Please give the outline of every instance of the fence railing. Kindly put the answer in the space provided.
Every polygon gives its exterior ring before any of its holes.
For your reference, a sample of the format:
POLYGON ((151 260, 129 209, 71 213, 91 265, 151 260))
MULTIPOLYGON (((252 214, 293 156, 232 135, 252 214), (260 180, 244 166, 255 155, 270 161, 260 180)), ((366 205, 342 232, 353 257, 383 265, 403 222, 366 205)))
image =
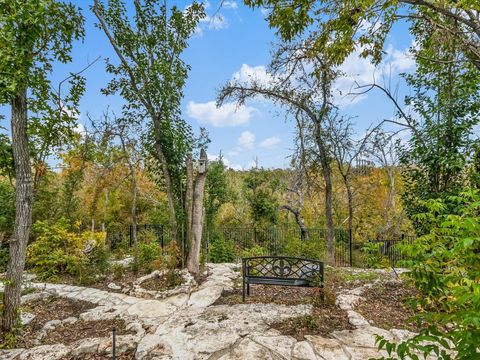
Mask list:
POLYGON ((408 244, 412 244, 416 238, 413 236, 409 236, 402 234, 400 239, 386 239, 368 240, 372 243, 379 244, 377 252, 378 251, 379 255, 386 257, 389 261, 392 266, 395 266, 399 261, 408 259, 406 255, 402 250, 401 245, 408 244))
MULTIPOLYGON (((237 260, 250 251, 261 251, 266 255, 282 255, 313 256, 317 258, 326 259, 327 243, 327 230, 323 228, 309 228, 303 239, 300 229, 292 227, 272 227, 268 228, 248 227, 226 228, 205 228, 202 240, 202 249, 207 261, 215 261, 220 247, 231 252, 232 260, 237 260)), ((334 246, 335 263, 339 266, 350 266, 352 259, 352 238, 350 232, 344 229, 335 229, 334 246)), ((171 240, 169 228, 155 224, 138 224, 137 229, 138 242, 150 240, 158 241, 164 253, 171 240)), ((113 249, 122 246, 132 247, 133 240, 132 225, 111 228, 107 230, 107 241, 113 249)), ((184 231, 179 231, 178 240, 180 249, 188 252, 184 231)))
MULTIPOLYGON (((327 230, 323 228, 309 228, 303 239, 300 229, 296 227, 272 227, 268 228, 254 227, 210 227, 204 229, 202 241, 202 253, 207 261, 238 261, 242 256, 255 255, 251 251, 259 251, 264 255, 282 255, 299 256, 319 258, 325 260, 327 256, 327 230)), ((335 265, 340 266, 369 266, 365 262, 364 256, 373 252, 380 257, 386 258, 392 266, 396 266, 399 261, 406 259, 406 255, 402 252, 400 244, 410 244, 415 240, 414 236, 403 235, 400 239, 360 240, 355 242, 350 232, 345 229, 335 229, 334 251, 335 265), (380 245, 369 249, 366 253, 365 246, 368 242, 380 245)), ((171 240, 170 227, 157 224, 138 224, 137 229, 138 242, 151 241, 157 241, 165 254, 171 240)), ((107 241, 113 250, 120 246, 131 247, 133 243, 132 225, 111 228, 107 230, 107 241)), ((177 240, 184 259, 188 249, 188 245, 185 240, 185 233, 180 229, 177 240)))

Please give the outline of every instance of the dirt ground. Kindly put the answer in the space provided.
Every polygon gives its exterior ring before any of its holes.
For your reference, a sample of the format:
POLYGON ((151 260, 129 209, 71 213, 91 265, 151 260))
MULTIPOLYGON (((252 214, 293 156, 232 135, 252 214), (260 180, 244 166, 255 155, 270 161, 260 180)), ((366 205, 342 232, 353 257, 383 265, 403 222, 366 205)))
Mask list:
MULTIPOLYGON (((18 331, 13 345, 13 347, 29 348, 38 345, 34 342, 39 332, 48 321, 55 320, 62 320, 71 317, 77 317, 82 313, 97 306, 89 302, 53 297, 49 297, 29 302, 23 305, 23 311, 34 314, 35 318, 28 324, 18 331)), ((80 320, 72 324, 63 324, 48 332, 42 340, 42 344, 51 344, 60 343, 69 344, 78 340, 90 337, 108 337, 112 336, 112 330, 114 326, 118 335, 128 334, 129 332, 125 330, 125 324, 123 320, 117 319, 113 320, 107 320, 86 322, 80 320)), ((0 332, 0 339, 4 340, 4 334, 0 332)))
POLYGON ((362 296, 363 300, 356 306, 356 311, 374 324, 375 326, 389 330, 393 328, 402 329, 407 329, 413 331, 420 331, 421 325, 408 320, 415 315, 415 311, 407 303, 408 299, 413 298, 419 295, 416 289, 405 284, 391 283, 384 283, 365 290, 362 296))

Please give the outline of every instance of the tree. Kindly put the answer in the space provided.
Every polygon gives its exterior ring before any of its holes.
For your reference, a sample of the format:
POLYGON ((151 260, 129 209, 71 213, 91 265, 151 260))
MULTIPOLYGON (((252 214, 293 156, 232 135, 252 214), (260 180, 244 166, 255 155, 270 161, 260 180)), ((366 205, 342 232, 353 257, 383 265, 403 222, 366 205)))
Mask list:
POLYGON ((11 103, 11 122, 13 155, 15 175, 16 203, 14 232, 10 241, 10 259, 7 270, 2 327, 6 333, 13 330, 17 322, 17 312, 20 302, 21 284, 25 261, 25 254, 30 232, 33 195, 32 188, 32 176, 30 160, 28 130, 29 125, 28 116, 27 94, 29 89, 38 97, 45 98, 49 95, 37 90, 48 88, 49 82, 47 75, 51 70, 53 61, 67 62, 71 60, 70 55, 72 40, 84 37, 83 18, 78 9, 71 4, 52 0, 41 1, 31 0, 10 0, 1 2, 0 11, 0 37, 2 45, 0 52, 0 100, 2 104, 11 103))
POLYGON ((240 83, 234 80, 230 82, 221 89, 218 99, 219 104, 230 98, 236 99, 240 105, 248 99, 254 97, 263 97, 283 106, 296 120, 298 133, 302 143, 301 147, 302 153, 306 143, 313 144, 315 148, 310 147, 309 151, 313 154, 320 165, 325 188, 325 214, 327 226, 327 248, 328 260, 329 264, 334 264, 334 245, 335 231, 332 206, 333 193, 331 167, 331 157, 324 126, 334 107, 331 98, 331 85, 336 73, 327 61, 319 56, 312 61, 308 57, 304 44, 300 42, 280 45, 270 66, 270 81, 266 83, 253 79, 248 83, 240 83))
MULTIPOLYGON (((406 105, 413 109, 415 116, 408 120, 412 128, 411 137, 400 152, 400 161, 403 166, 402 174, 406 185, 402 196, 407 214, 411 217, 415 214, 426 211, 420 203, 429 199, 456 195, 464 189, 467 184, 468 169, 473 157, 473 152, 479 138, 474 135, 474 127, 480 122, 480 70, 470 63, 461 61, 463 54, 459 49, 456 38, 446 38, 440 41, 429 23, 419 20, 412 29, 421 47, 417 53, 417 69, 415 74, 406 75, 406 80, 413 90, 412 96, 407 96, 405 100, 406 105), (422 44, 437 41, 436 47, 427 47, 422 44), (433 57, 438 60, 434 62, 427 60, 433 57)), ((421 222, 416 221, 415 225, 420 234, 429 231, 421 222)))
POLYGON ((340 116, 336 110, 329 118, 328 116, 325 126, 325 133, 330 143, 331 154, 334 159, 341 177, 347 194, 348 214, 348 228, 350 232, 353 230, 354 212, 355 205, 354 202, 355 190, 353 180, 355 174, 354 163, 365 153, 367 141, 370 135, 369 131, 362 139, 355 141, 353 135, 351 119, 340 116))
MULTIPOLYGON (((429 25, 437 35, 439 39, 454 38, 464 56, 463 60, 480 69, 480 19, 478 15, 480 5, 475 1, 459 1, 401 0, 396 1, 386 0, 375 1, 365 0, 348 0, 344 1, 326 0, 315 1, 305 0, 244 0, 245 4, 254 7, 264 7, 270 10, 267 19, 271 27, 275 27, 283 40, 290 41, 303 35, 309 55, 313 58, 319 55, 327 57, 334 64, 339 65, 360 46, 361 56, 371 58, 375 64, 381 61, 384 43, 393 25, 397 22, 406 20, 414 22, 420 19, 429 25)), ((428 47, 435 47, 435 43, 422 44, 428 47)), ((438 61, 433 56, 430 61, 438 61)))
POLYGON ((217 160, 210 162, 205 185, 206 190, 205 193, 205 221, 208 226, 212 226, 215 218, 221 206, 228 201, 230 197, 225 170, 225 166, 221 154, 217 160))
POLYGON ((141 123, 145 119, 149 120, 147 125, 150 130, 154 154, 161 167, 161 171, 167 194, 172 238, 176 240, 178 227, 177 212, 178 202, 175 201, 175 190, 178 184, 173 182, 172 173, 182 169, 187 155, 191 152, 192 134, 191 128, 180 116, 180 102, 183 96, 183 89, 188 74, 189 66, 182 60, 181 55, 188 45, 188 39, 193 34, 200 19, 205 15, 203 5, 194 2, 183 11, 174 6, 169 10, 164 2, 157 0, 134 1, 135 15, 129 16, 123 0, 110 0, 107 7, 100 0, 95 0, 92 9, 98 20, 98 26, 107 37, 118 58, 118 64, 107 61, 107 69, 114 77, 104 90, 106 94, 120 93, 126 101, 124 108, 125 114, 141 123))
POLYGON ((401 228, 403 212, 399 213, 396 198, 397 194, 396 179, 396 175, 399 171, 398 167, 399 163, 398 155, 399 141, 395 141, 394 134, 390 134, 382 131, 377 128, 372 134, 369 140, 370 143, 368 149, 371 158, 375 159, 386 174, 388 181, 388 194, 384 206, 384 225, 380 231, 381 238, 386 239, 391 239, 398 238, 401 234, 401 228))
POLYGON ((308 240, 308 229, 304 221, 302 216, 303 204, 302 181, 303 175, 302 177, 303 170, 300 169, 300 171, 295 171, 294 175, 294 179, 291 186, 285 189, 291 194, 289 204, 282 204, 279 208, 289 211, 295 218, 295 220, 300 230, 302 240, 308 240), (294 198, 296 195, 296 199, 294 198))
POLYGON ((195 274, 199 273, 201 243, 203 230, 204 216, 204 190, 207 173, 207 167, 208 159, 205 150, 202 148, 199 155, 197 174, 193 188, 192 211, 191 219, 192 223, 191 227, 192 231, 191 244, 187 263, 187 267, 189 271, 195 274))
POLYGON ((133 239, 134 257, 133 265, 136 272, 138 269, 138 244, 137 221, 138 192, 137 179, 138 165, 142 158, 143 149, 141 147, 142 130, 135 121, 129 121, 127 118, 117 117, 113 113, 111 117, 107 110, 100 121, 94 123, 101 138, 107 142, 114 141, 115 139, 119 140, 120 159, 116 157, 112 160, 117 164, 119 160, 123 160, 127 164, 128 177, 130 180, 130 188, 132 197, 132 201, 130 213, 131 217, 131 235, 133 239))

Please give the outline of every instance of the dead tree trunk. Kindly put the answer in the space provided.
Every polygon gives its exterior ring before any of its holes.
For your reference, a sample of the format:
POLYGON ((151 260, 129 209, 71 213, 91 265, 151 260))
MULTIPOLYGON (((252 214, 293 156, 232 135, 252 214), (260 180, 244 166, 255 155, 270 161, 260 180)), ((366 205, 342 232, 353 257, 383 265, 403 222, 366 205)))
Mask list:
POLYGON ((185 244, 188 244, 190 247, 192 243, 192 228, 193 206, 193 191, 194 193, 193 184, 193 164, 191 156, 189 155, 186 162, 186 192, 185 196, 186 226, 186 238, 182 246, 182 265, 184 260, 185 254, 185 244))
POLYGON ((27 125, 28 118, 27 109, 27 89, 22 89, 17 93, 12 102, 12 118, 11 122, 12 134, 12 144, 14 161, 16 184, 16 208, 14 230, 12 238, 10 240, 10 257, 8 265, 5 284, 3 317, 2 326, 5 333, 13 330, 18 320, 18 310, 20 302, 22 279, 25 263, 26 249, 28 242, 32 219, 31 217, 33 192, 32 187, 32 177, 28 144, 27 125))
POLYGON ((303 197, 301 192, 302 191, 295 187, 296 188, 287 188, 288 191, 294 193, 298 196, 297 203, 297 207, 292 206, 287 204, 280 206, 280 209, 284 209, 287 210, 294 215, 296 223, 299 227, 301 234, 301 240, 308 240, 308 229, 305 224, 301 215, 301 213, 303 206, 303 197))
POLYGON ((194 186, 193 197, 192 227, 192 235, 193 235, 187 263, 187 267, 190 272, 196 274, 199 272, 200 256, 201 245, 203 230, 204 213, 203 208, 204 191, 206 176, 207 157, 205 152, 202 148, 201 152, 198 171, 194 186))

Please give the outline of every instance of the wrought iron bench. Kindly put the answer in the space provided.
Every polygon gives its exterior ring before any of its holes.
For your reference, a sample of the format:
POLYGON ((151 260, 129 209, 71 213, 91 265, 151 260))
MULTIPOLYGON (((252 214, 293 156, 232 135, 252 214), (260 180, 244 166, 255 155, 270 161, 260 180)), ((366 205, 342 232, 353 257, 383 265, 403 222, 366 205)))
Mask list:
POLYGON ((250 296, 250 284, 274 285, 306 287, 316 287, 323 288, 324 280, 324 265, 322 261, 295 257, 275 256, 260 256, 258 257, 242 258, 243 286, 242 298, 245 302, 245 293, 250 296))

